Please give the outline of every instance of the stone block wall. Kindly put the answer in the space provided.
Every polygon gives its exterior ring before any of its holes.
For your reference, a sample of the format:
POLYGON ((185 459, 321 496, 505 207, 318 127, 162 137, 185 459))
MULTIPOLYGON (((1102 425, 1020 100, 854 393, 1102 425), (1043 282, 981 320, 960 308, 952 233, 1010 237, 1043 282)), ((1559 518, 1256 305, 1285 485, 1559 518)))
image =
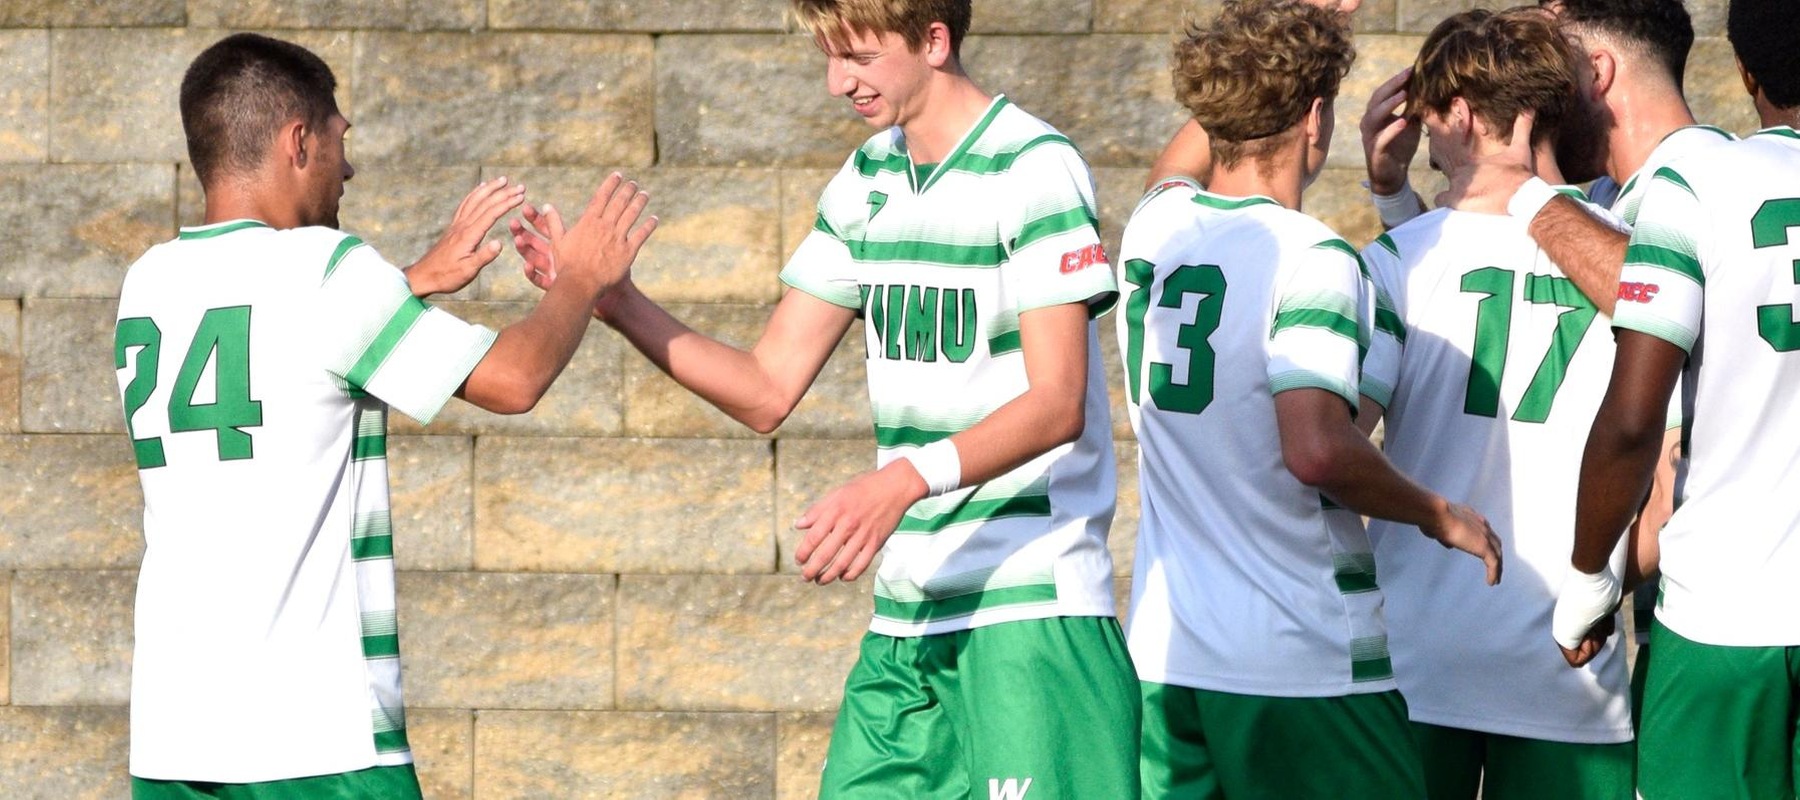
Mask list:
MULTIPOLYGON (((0 353, 0 795, 12 798, 123 798, 133 588, 141 548, 139 491, 107 355, 122 271, 141 251, 202 217, 201 194, 185 159, 174 94, 186 62, 225 32, 250 29, 294 39, 317 51, 337 70, 357 176, 348 186, 342 222, 399 264, 422 255, 468 187, 499 174, 525 181, 532 198, 573 210, 611 168, 644 180, 664 223, 635 270, 646 290, 704 330, 748 344, 781 291, 775 274, 809 225, 817 191, 868 130, 823 84, 823 60, 809 40, 785 29, 782 0, 0 0, 0 353)), ((397 421, 392 448, 400 605, 412 739, 429 797, 811 798, 842 682, 870 608, 867 583, 818 588, 795 576, 791 522, 821 492, 873 463, 860 352, 848 338, 799 410, 776 436, 756 436, 679 390, 611 332, 596 326, 562 379, 533 414, 503 419, 460 405, 427 428, 397 421)), ((1170 0, 976 0, 976 28, 963 53, 973 76, 1069 133, 1095 166, 1106 238, 1113 247, 1153 156, 1182 119, 1166 77, 1169 40, 1189 4, 1170 0)), ((1373 237, 1377 220, 1364 199, 1355 122, 1369 88, 1409 62, 1422 36, 1455 2, 1369 0, 1356 18, 1361 56, 1341 98, 1331 166, 1306 201, 1358 245, 1373 237)), ((1742 133, 1755 126, 1722 36, 1724 0, 1689 0, 1701 35, 1687 84, 1701 117, 1742 133)), ((510 254, 444 305, 463 317, 495 325, 523 316, 533 295, 510 254)), ((1114 549, 1121 577, 1130 571, 1137 487, 1109 320, 1105 341, 1122 473, 1114 549)))

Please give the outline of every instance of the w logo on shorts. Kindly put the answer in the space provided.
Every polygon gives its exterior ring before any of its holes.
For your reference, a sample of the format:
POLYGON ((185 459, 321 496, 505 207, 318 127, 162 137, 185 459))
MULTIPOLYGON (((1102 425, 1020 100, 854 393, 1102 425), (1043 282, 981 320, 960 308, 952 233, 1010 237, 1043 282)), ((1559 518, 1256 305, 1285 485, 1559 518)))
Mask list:
POLYGON ((1017 778, 1008 778, 1004 780, 994 778, 990 778, 988 782, 989 786, 989 800, 1025 800, 1032 783, 1033 778, 1025 778, 1022 783, 1017 778))

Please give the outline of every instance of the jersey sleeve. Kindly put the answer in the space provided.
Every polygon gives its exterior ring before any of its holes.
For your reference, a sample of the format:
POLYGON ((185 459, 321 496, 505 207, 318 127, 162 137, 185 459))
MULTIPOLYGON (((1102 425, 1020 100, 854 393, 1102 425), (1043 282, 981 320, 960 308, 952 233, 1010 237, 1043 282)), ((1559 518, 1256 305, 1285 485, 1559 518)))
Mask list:
POLYGON ((1359 392, 1384 408, 1390 406, 1395 387, 1398 385, 1406 336, 1406 330, 1393 300, 1400 275, 1400 257, 1395 242, 1385 233, 1361 253, 1363 262, 1368 271, 1373 299, 1373 320, 1371 340, 1362 364, 1359 392))
POLYGON ((1000 217, 1000 232, 1008 257, 1001 270, 1016 312, 1076 302, 1086 303, 1093 318, 1107 313, 1118 300, 1117 283, 1100 239, 1092 178, 1084 161, 1072 146, 1060 141, 1049 141, 1022 152, 1009 171, 1011 209, 1000 217))
POLYGON ((1705 277, 1701 267, 1699 236, 1704 234, 1708 222, 1698 199, 1688 182, 1672 168, 1658 168, 1646 189, 1626 253, 1612 325, 1657 337, 1691 352, 1699 332, 1703 310, 1705 277))
POLYGON ((853 156, 821 193, 813 226, 781 271, 780 280, 786 285, 837 306, 854 309, 861 308, 861 294, 850 249, 846 241, 846 221, 839 216, 838 209, 844 208, 845 198, 858 188, 853 156))
POLYGON ((1277 290, 1267 349, 1267 375, 1272 395, 1298 388, 1321 388, 1343 397, 1353 411, 1358 407, 1361 362, 1372 338, 1373 302, 1357 251, 1339 238, 1321 241, 1300 253, 1277 290))
POLYGON ((428 305, 413 295, 402 272, 355 237, 345 237, 325 265, 319 296, 320 343, 326 370, 352 390, 366 392, 422 423, 428 423, 454 394, 495 341, 497 333, 485 327, 467 323, 442 310, 428 305))

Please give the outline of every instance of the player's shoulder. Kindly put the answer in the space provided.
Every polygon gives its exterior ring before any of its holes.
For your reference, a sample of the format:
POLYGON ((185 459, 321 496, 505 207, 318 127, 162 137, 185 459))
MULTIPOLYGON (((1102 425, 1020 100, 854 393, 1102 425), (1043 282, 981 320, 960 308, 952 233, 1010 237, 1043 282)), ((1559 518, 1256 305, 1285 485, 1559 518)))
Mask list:
POLYGON ((1032 176, 1043 168, 1059 165, 1066 170, 1088 172, 1085 158, 1069 138, 1050 124, 1021 109, 1004 95, 994 97, 993 104, 969 136, 964 162, 958 167, 985 174, 1019 173, 1032 176))

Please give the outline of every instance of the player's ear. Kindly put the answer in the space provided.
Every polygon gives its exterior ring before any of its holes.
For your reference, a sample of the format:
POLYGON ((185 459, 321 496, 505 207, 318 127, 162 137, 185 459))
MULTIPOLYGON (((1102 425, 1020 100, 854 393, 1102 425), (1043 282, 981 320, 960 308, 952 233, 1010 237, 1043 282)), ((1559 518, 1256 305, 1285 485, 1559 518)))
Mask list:
POLYGON ((1590 49, 1588 55, 1593 74, 1594 99, 1598 100, 1608 93, 1616 77, 1617 61, 1613 52, 1609 49, 1596 47, 1590 49))
POLYGON ((1744 66, 1741 61, 1734 54, 1734 62, 1745 90, 1753 100, 1759 97, 1760 91, 1760 85, 1744 66))
POLYGON ((1461 136, 1468 136, 1476 133, 1477 120, 1465 98, 1461 96, 1451 97, 1449 107, 1443 117, 1446 126, 1461 136))
POLYGON ((283 124, 278 130, 275 145, 282 162, 303 169, 308 163, 309 136, 310 130, 301 119, 293 119, 283 124))
POLYGON ((927 63, 934 68, 943 68, 952 58, 951 38, 947 25, 941 22, 931 22, 925 33, 924 50, 927 63))
POLYGON ((1322 139, 1330 135, 1326 128, 1327 123, 1325 115, 1332 113, 1332 108, 1326 105, 1323 97, 1315 97, 1312 101, 1304 120, 1306 136, 1306 140, 1309 145, 1315 145, 1322 139))

